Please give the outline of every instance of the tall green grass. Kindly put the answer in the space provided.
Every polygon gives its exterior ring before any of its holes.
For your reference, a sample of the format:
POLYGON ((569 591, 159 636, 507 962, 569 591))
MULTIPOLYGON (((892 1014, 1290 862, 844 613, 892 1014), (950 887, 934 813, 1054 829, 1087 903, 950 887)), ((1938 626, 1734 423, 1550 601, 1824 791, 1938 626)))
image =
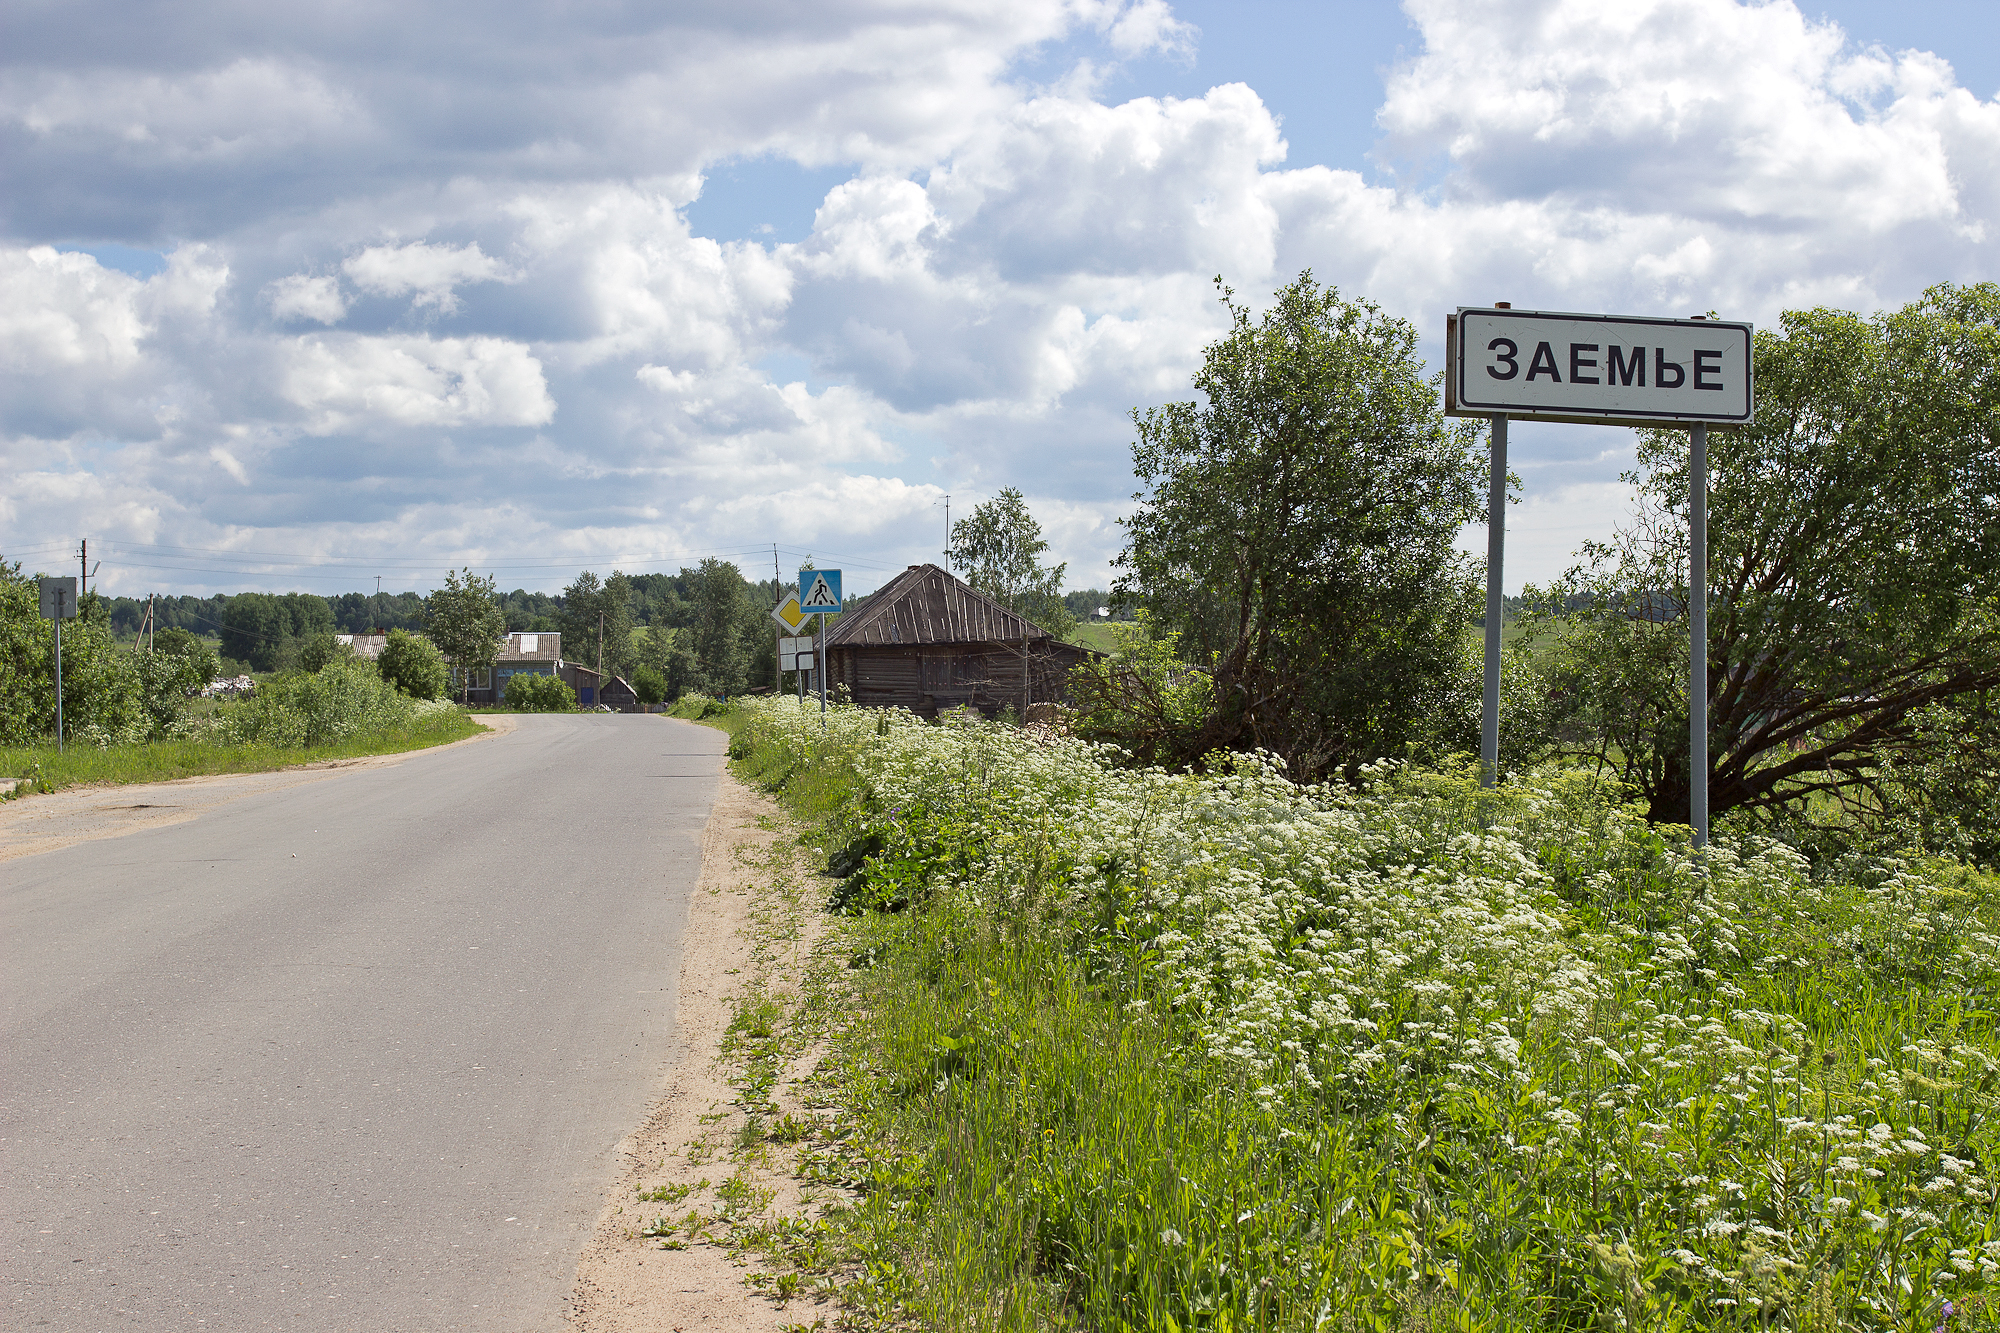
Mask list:
POLYGON ((848 1224, 860 1274, 848 1292, 864 1311, 928 1328, 1267 1329, 1931 1329, 1993 1326, 2000 1255, 1995 1183, 2000 882, 1972 868, 1919 859, 1856 861, 1819 878, 1781 844, 1725 841, 1700 857, 1587 778, 1553 774, 1483 793, 1468 773, 1377 769, 1366 790, 1297 788, 1256 760, 1201 776, 1120 770, 1086 747, 1042 732, 841 710, 826 729, 778 700, 747 709, 731 752, 770 782, 798 792, 834 833, 881 842, 851 900, 886 906, 853 925, 853 968, 833 1006, 846 1136, 828 1167, 865 1191, 848 1224))
POLYGON ((234 744, 208 737, 111 746, 69 745, 59 755, 54 745, 0 748, 0 777, 36 778, 35 790, 49 791, 80 783, 124 784, 228 773, 267 771, 300 764, 416 750, 477 735, 483 727, 458 710, 436 710, 402 725, 354 735, 327 744, 302 748, 265 744, 234 744))

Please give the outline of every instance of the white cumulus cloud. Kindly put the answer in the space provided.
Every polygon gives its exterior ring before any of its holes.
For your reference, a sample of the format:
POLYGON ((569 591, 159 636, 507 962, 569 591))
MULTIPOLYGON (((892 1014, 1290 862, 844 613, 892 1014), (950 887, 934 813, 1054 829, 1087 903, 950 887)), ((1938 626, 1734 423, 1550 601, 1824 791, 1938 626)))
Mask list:
POLYGON ((281 320, 313 320, 326 325, 336 324, 345 317, 349 305, 337 279, 330 276, 294 274, 271 283, 266 289, 267 301, 274 316, 281 320))
POLYGON ((282 381, 284 397, 308 412, 307 431, 324 435, 378 423, 405 426, 541 426, 552 420, 556 410, 540 365, 524 345, 494 338, 361 337, 302 337, 289 349, 282 381))
MULTIPOLYGON (((0 109, 11 179, 0 206, 0 462, 35 480, 34 521, 65 537, 96 503, 136 539, 338 552, 344 542, 497 559, 529 535, 548 552, 647 552, 813 541, 892 568, 935 553, 944 492, 958 505, 1015 484, 1030 496, 1078 585, 1104 582, 1130 499, 1129 410, 1187 396, 1203 345, 1223 329, 1216 274, 1253 305, 1304 268, 1413 322, 1433 350, 1448 307, 1467 302, 1754 318, 1820 302, 1870 310, 2000 270, 2000 101, 1973 95, 1939 54, 1878 48, 1781 0, 1407 0, 1418 38, 1385 68, 1378 168, 1300 160, 1253 77, 1182 98, 1150 94, 1147 71, 1200 52, 1202 38, 1163 0, 841 0, 779 12, 706 1, 664 8, 502 6, 472 43, 455 13, 428 6, 348 15, 339 41, 302 12, 272 9, 255 28, 206 0, 171 15, 85 0, 77 13, 16 24, 0 109), (703 229, 728 211, 729 165, 756 161, 816 172, 784 242, 703 229), (56 247, 108 236, 164 254, 165 268, 141 279, 56 247), (75 32, 118 33, 128 63, 114 64, 75 32)), ((1517 512, 1517 571, 1545 578, 1620 505, 1627 433, 1523 427, 1515 439, 1529 500, 1517 512)))
POLYGON ((342 270, 365 292, 394 298, 414 292, 416 306, 434 306, 447 315, 459 308, 454 289, 461 285, 512 280, 514 276, 503 263, 483 253, 477 243, 454 247, 420 242, 368 247, 345 261, 342 270))

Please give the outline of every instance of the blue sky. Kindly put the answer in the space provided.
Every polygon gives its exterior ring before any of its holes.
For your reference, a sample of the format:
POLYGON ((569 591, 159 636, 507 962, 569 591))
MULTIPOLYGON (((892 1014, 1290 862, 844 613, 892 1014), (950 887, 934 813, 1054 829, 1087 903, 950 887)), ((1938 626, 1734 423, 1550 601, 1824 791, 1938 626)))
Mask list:
MULTIPOLYGON (((110 592, 429 587, 458 563, 493 569, 510 586, 558 588, 582 568, 671 569, 713 552, 768 569, 770 546, 847 563, 859 590, 938 549, 943 515, 1011 484, 1024 490, 1077 587, 1108 582, 1132 488, 1127 412, 1179 396, 1220 322, 1208 280, 1218 272, 1255 301, 1305 268, 1416 323, 1433 358, 1446 308, 1501 299, 1553 308, 1680 314, 1708 308, 1763 323, 1804 304, 1873 309, 1909 300, 1932 282, 1990 277, 2000 256, 2000 9, 1953 0, 1917 5, 1659 0, 1311 5, 1103 0, 809 5, 771 2, 652 10, 501 3, 468 26, 461 7, 423 3, 329 14, 196 3, 175 13, 108 3, 17 7, 0 54, 0 284, 0 446, 12 481, 0 499, 0 557, 47 565, 88 535, 110 592)), ((1509 585, 1550 579, 1627 511, 1628 432, 1524 425, 1513 436, 1523 495, 1511 518, 1509 585)))

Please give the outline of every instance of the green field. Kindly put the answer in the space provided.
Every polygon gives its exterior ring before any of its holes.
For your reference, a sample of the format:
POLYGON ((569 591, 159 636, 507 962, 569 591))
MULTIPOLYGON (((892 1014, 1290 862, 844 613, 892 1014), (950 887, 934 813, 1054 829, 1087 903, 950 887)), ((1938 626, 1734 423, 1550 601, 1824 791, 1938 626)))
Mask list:
POLYGON ((1118 648, 1117 630, 1112 623, 1104 622, 1085 622, 1078 624, 1068 637, 1069 642, 1107 654, 1115 652, 1118 648))

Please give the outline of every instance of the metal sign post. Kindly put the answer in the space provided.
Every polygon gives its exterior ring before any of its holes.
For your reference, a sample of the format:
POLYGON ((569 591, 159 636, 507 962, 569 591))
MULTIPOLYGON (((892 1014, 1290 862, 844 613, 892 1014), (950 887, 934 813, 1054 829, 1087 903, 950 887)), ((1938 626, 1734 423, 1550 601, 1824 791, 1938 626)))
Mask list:
POLYGON ((1487 614, 1481 748, 1482 784, 1497 782, 1506 445, 1509 418, 1588 424, 1676 428, 1690 430, 1689 698, 1690 825, 1697 848, 1709 839, 1706 504, 1708 427, 1748 424, 1754 413, 1753 325, 1695 317, 1684 320, 1520 310, 1499 302, 1491 307, 1461 307, 1447 318, 1446 414, 1490 418, 1492 425, 1487 614))
POLYGON ((38 586, 41 617, 54 621, 54 670, 56 735, 59 755, 64 749, 61 627, 63 620, 76 617, 78 613, 77 578, 62 577, 50 578, 39 579, 38 586))
POLYGON ((1709 836, 1708 676, 1707 663, 1707 425, 1698 423, 1690 428, 1690 578, 1689 585, 1690 651, 1689 685, 1690 691, 1690 823, 1696 848, 1706 847, 1709 836))
POLYGON ((842 571, 835 569, 800 569, 798 607, 802 613, 819 618, 819 648, 814 669, 818 680, 823 727, 827 708, 827 663, 825 617, 840 612, 842 605, 842 571))
POLYGON ((1504 413, 1491 418, 1488 555, 1481 749, 1481 786, 1496 786, 1499 775, 1499 726, 1501 691, 1501 633, 1504 608, 1503 576, 1507 471, 1508 419, 1504 413))

